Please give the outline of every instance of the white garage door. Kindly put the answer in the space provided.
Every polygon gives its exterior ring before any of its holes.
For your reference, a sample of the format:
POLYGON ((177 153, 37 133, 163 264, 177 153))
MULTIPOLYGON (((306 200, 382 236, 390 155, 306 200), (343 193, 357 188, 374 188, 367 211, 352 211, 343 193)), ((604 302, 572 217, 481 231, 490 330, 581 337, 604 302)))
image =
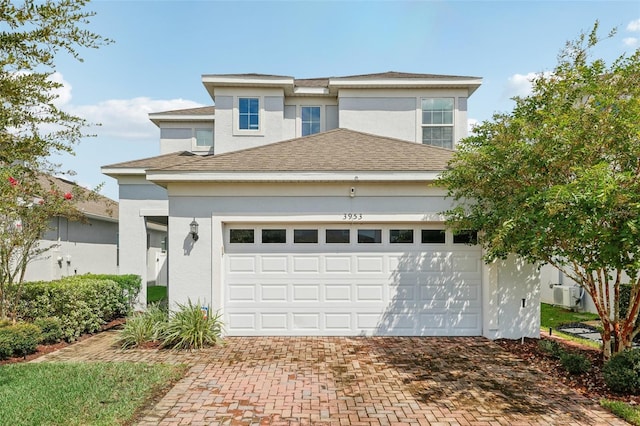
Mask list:
POLYGON ((413 225, 409 224, 387 225, 302 224, 293 226, 273 224, 227 224, 224 229, 225 241, 223 282, 224 318, 228 335, 393 335, 416 336, 466 336, 481 335, 481 255, 479 247, 466 244, 468 236, 456 237, 436 226, 413 225))

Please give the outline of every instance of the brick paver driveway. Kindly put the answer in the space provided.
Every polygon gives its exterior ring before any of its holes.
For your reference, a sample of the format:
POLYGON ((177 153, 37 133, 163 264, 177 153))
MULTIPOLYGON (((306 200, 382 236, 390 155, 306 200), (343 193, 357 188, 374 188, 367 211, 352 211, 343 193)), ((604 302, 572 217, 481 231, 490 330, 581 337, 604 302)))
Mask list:
POLYGON ((84 349, 76 347, 74 355, 62 351, 41 361, 72 359, 186 362, 192 366, 187 376, 144 415, 141 425, 286 424, 395 425, 413 424, 436 425, 621 425, 626 424, 598 406, 483 338, 294 338, 265 337, 261 338, 228 338, 224 346, 182 355, 164 351, 119 351, 97 343, 84 349))

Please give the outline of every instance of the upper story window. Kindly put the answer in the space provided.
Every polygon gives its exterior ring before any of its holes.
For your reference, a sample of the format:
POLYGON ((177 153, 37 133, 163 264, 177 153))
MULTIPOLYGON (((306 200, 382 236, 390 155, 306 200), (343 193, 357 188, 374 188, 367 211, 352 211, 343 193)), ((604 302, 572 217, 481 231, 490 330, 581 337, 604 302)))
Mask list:
POLYGON ((319 106, 302 106, 301 109, 302 136, 312 135, 320 132, 320 118, 321 110, 319 106))
POLYGON ((213 129, 198 129, 196 128, 194 132, 195 134, 195 142, 196 148, 209 148, 213 147, 213 129))
POLYGON ((250 98, 242 97, 238 99, 239 127, 240 130, 259 130, 259 119, 260 113, 259 98, 250 98))
POLYGON ((453 147, 454 113, 454 98, 424 98, 422 101, 422 143, 452 149, 453 147))

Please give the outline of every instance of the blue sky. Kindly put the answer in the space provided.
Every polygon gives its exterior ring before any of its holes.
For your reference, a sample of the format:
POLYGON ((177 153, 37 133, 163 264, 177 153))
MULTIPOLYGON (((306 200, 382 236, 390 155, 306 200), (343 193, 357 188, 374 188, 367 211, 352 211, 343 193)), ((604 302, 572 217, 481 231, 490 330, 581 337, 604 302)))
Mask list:
POLYGON ((83 63, 64 57, 58 58, 57 76, 64 84, 59 102, 64 109, 103 125, 87 130, 98 137, 84 139, 75 149, 76 157, 60 157, 64 169, 75 170, 77 183, 92 187, 104 182, 103 195, 118 200, 116 180, 100 174, 100 166, 159 154, 159 129, 148 120, 148 113, 213 104, 201 82, 202 74, 251 72, 292 76, 298 78, 338 76, 391 71, 476 76, 484 78, 483 86, 469 99, 469 118, 480 121, 489 119, 494 112, 507 112, 513 107, 511 96, 527 94, 527 75, 552 70, 561 47, 599 19, 603 35, 614 26, 618 28, 617 36, 603 43, 597 55, 609 60, 640 47, 640 1, 630 1, 265 1, 93 1, 86 9, 96 12, 88 28, 116 42, 98 50, 82 51, 83 63))

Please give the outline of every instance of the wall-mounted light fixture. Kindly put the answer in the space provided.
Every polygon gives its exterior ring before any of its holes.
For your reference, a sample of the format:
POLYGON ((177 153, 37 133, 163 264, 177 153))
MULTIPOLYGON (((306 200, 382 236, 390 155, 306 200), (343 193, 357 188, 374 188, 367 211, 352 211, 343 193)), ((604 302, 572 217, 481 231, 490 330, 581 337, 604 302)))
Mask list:
POLYGON ((190 233, 194 241, 197 241, 199 238, 198 233, 198 229, 199 225, 195 218, 194 218, 190 224, 190 233))
POLYGON ((71 255, 67 255, 66 257, 66 261, 67 265, 70 265, 71 263, 71 259, 72 259, 71 255))

